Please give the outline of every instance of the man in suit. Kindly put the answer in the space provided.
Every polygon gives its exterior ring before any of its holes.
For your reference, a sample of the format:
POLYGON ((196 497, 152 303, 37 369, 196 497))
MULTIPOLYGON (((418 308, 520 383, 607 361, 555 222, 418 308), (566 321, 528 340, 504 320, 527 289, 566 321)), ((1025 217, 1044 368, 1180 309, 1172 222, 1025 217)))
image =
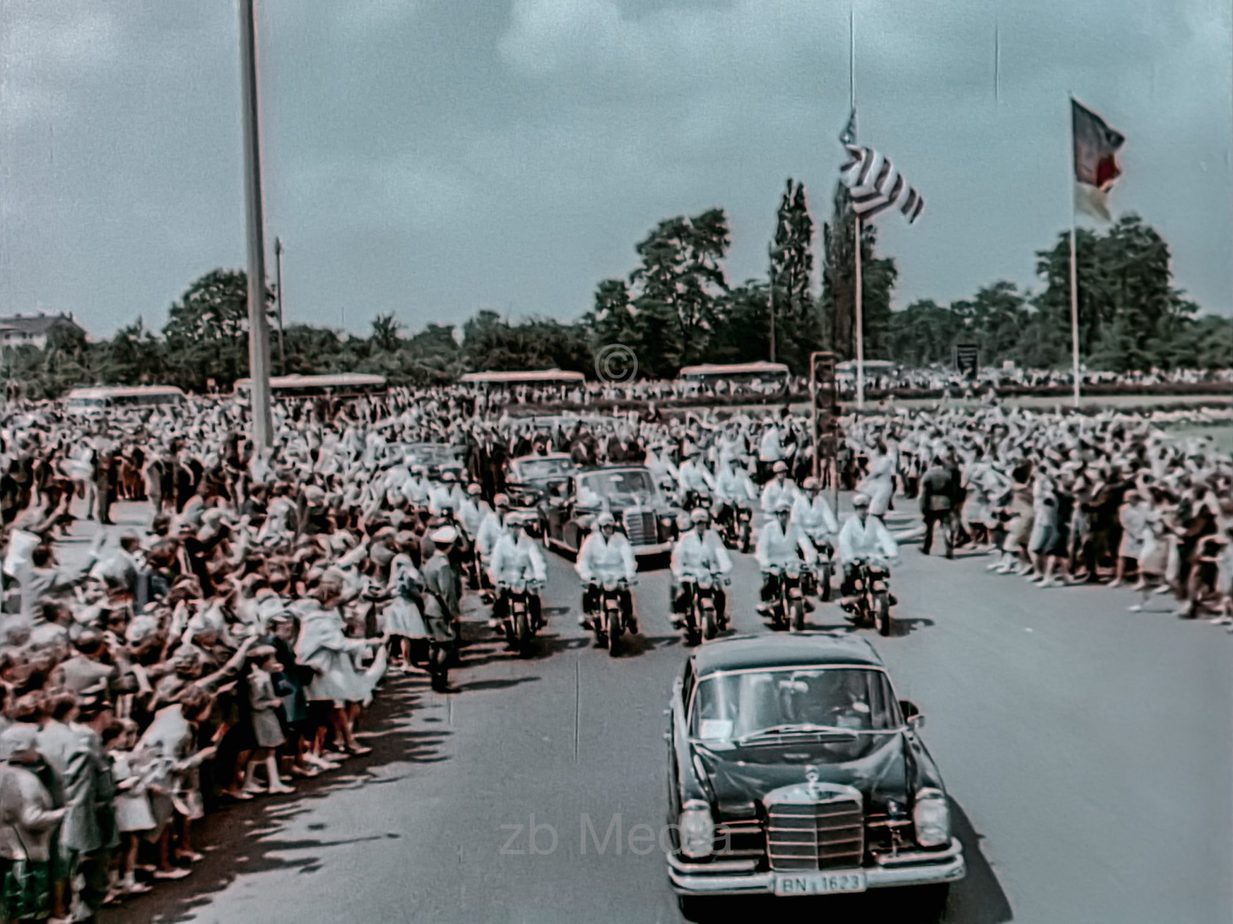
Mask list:
POLYGON ((955 481, 952 472, 945 466, 941 457, 934 455, 931 465, 922 476, 920 484, 920 507, 924 518, 925 532, 921 548, 923 554, 930 554, 933 537, 934 525, 940 524, 946 551, 946 558, 953 558, 954 535, 953 530, 953 519, 955 508, 955 481))

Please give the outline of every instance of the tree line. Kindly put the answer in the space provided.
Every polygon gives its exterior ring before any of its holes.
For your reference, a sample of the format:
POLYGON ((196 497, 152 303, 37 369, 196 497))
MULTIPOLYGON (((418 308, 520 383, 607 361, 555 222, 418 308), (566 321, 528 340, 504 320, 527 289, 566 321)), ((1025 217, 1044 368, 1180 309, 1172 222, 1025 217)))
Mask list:
MULTIPOLYGON (((814 292, 816 231, 803 184, 789 178, 776 211, 765 276, 733 283, 724 265, 731 241, 727 215, 721 208, 662 220, 634 248, 636 263, 626 276, 599 281, 591 307, 574 322, 535 317, 512 321, 482 309, 461 325, 434 323, 410 334, 392 312, 376 316, 366 337, 300 323, 287 326, 280 339, 273 311, 275 292, 266 291, 272 331, 272 369, 285 375, 360 371, 385 375, 393 384, 444 384, 466 371, 557 367, 592 374, 595 351, 614 343, 634 350, 642 376, 673 377, 682 364, 776 359, 803 373, 811 350, 828 349, 853 357, 854 226, 847 189, 837 183, 830 218, 821 228, 820 287, 814 292)), ((1026 291, 1000 280, 948 305, 921 299, 896 312, 890 308, 898 273, 893 258, 877 254, 877 226, 866 224, 861 235, 865 356, 917 366, 952 365, 957 344, 975 344, 985 366, 1009 360, 1030 368, 1068 367, 1070 359, 1069 233, 1036 254, 1037 289, 1026 291)), ((170 308, 162 331, 149 330, 140 319, 93 344, 73 329, 54 329, 44 350, 26 346, 5 350, 6 371, 33 398, 53 396, 81 384, 174 384, 191 391, 226 390, 248 371, 246 277, 242 271, 217 269, 196 280, 170 308)), ((1087 367, 1111 370, 1227 366, 1233 356, 1233 318, 1203 314, 1172 282, 1171 255, 1165 240, 1138 216, 1130 213, 1102 233, 1080 230, 1076 242, 1080 290, 1080 344, 1087 367)))

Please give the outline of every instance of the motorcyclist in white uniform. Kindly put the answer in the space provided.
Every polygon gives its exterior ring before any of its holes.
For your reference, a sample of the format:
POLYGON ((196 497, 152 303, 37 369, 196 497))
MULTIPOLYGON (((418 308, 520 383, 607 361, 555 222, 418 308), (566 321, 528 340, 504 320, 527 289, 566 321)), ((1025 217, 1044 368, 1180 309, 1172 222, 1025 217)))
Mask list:
POLYGON ((783 500, 787 502, 789 511, 796 498, 798 491, 796 484, 788 475, 789 468, 787 463, 783 461, 776 461, 772 467, 773 478, 764 485, 761 497, 761 508, 764 513, 771 514, 783 500))
POLYGON ((784 497, 774 505, 772 519, 765 523, 759 532, 755 553, 755 557, 762 572, 761 601, 757 607, 760 613, 769 612, 771 603, 779 595, 779 580, 773 569, 788 570, 795 566, 812 567, 816 559, 816 553, 812 543, 799 527, 791 523, 792 503, 784 497))
MULTIPOLYGON (((687 580, 703 576, 714 576, 722 579, 727 578, 732 569, 732 562, 722 541, 710 526, 710 515, 705 509, 697 508, 689 516, 688 526, 683 529, 672 550, 670 564, 672 576, 671 600, 674 613, 673 625, 679 628, 684 623, 684 615, 691 604, 687 587, 687 580)), ((716 611, 723 616, 726 596, 721 587, 716 587, 716 611)))
POLYGON ((853 496, 854 513, 844 522, 838 537, 838 556, 843 575, 841 593, 848 598, 855 592, 852 583, 856 563, 863 560, 889 570, 890 563, 899 561, 898 546, 880 518, 870 514, 870 498, 861 492, 853 496))
MULTIPOLYGON (((509 516, 506 522, 507 532, 498 539, 493 548, 488 568, 489 577, 495 587, 499 588, 504 584, 509 585, 521 580, 528 582, 528 603, 533 622, 537 629, 542 625, 542 608, 538 590, 543 587, 546 580, 546 564, 539 545, 526 535, 525 528, 528 514, 517 513, 509 516)), ((498 591, 490 627, 497 628, 504 617, 505 596, 498 591)))
MULTIPOLYGON (((610 512, 604 511, 596 517, 594 530, 584 540, 577 554, 576 570, 585 587, 582 603, 583 611, 579 624, 587 628, 591 628, 591 615, 598 607, 600 586, 605 579, 623 579, 627 585, 634 583, 636 568, 636 559, 627 537, 616 529, 616 520, 610 512)), ((638 629, 631 593, 626 586, 621 592, 621 601, 629 632, 637 633, 638 629)))

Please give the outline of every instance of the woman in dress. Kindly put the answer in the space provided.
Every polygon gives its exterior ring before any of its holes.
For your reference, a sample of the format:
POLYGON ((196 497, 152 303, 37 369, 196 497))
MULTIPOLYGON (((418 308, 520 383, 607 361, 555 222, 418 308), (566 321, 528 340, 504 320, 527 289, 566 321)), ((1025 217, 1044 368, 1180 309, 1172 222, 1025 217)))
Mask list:
POLYGON ((890 450, 886 441, 879 437, 870 452, 869 471, 858 487, 858 491, 867 494, 870 498, 869 514, 883 518, 889 508, 894 488, 894 479, 897 468, 897 454, 890 450))

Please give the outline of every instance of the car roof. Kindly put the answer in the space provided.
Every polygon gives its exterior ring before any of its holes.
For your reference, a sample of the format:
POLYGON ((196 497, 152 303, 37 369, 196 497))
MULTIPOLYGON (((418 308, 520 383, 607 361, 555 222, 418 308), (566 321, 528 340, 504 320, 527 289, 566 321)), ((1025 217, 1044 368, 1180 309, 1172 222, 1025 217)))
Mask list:
POLYGON ((844 665, 882 667, 884 663, 868 640, 851 634, 819 631, 809 631, 790 634, 766 634, 733 636, 703 645, 694 653, 695 671, 698 678, 718 672, 777 667, 787 668, 820 665, 844 665))
POLYGON ((639 471, 650 473, 650 469, 644 465, 636 463, 629 464, 614 464, 590 466, 585 467, 580 470, 579 474, 592 474, 608 472, 639 471))

